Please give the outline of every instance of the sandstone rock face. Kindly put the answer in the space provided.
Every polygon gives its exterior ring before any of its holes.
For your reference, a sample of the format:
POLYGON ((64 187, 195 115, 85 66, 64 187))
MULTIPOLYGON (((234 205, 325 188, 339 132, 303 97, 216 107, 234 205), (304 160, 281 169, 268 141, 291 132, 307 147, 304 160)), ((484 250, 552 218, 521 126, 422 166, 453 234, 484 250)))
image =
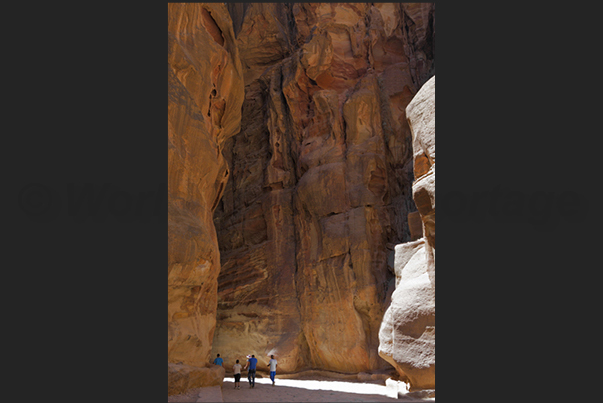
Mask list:
MULTIPOLYGON (((241 107, 244 95, 243 76, 231 20, 226 7, 222 3, 200 4, 181 4, 169 3, 168 8, 168 272, 168 363, 180 362, 196 367, 209 366, 212 339, 215 330, 217 303, 217 280, 220 268, 220 256, 213 219, 213 213, 222 194, 229 175, 227 164, 222 154, 225 140, 234 135, 240 129, 241 107)), ((208 378, 196 376, 194 382, 192 372, 186 385, 206 386, 202 380, 208 378)))
POLYGON ((409 123, 413 136, 413 153, 416 179, 413 185, 413 195, 422 223, 423 238, 396 246, 395 263, 396 287, 391 299, 391 304, 385 313, 379 334, 379 355, 392 364, 400 374, 409 378, 411 390, 435 388, 435 75, 423 85, 406 109, 409 123))
POLYGON ((197 367, 179 364, 168 363, 168 396, 184 393, 189 389, 201 387, 214 386, 222 386, 225 374, 225 370, 222 366, 212 365, 208 368, 204 367, 197 367))
POLYGON ((424 233, 431 247, 435 249, 435 75, 420 90, 407 108, 407 114, 413 137, 413 152, 415 181, 413 185, 413 197, 423 222, 424 233))
MULTIPOLYGON (((279 373, 294 372, 309 368, 353 373, 392 367, 378 355, 380 324, 394 288, 394 245, 412 240, 407 218, 416 208, 412 199, 413 164, 412 133, 407 121, 407 106, 422 84, 434 73, 435 8, 433 4, 367 3, 250 3, 229 5, 243 70, 245 89, 240 132, 226 142, 223 149, 231 175, 214 215, 222 266, 218 282, 218 312, 211 356, 220 353, 227 368, 248 354, 255 354, 262 369, 272 353, 279 360, 279 373)), ((413 238, 421 236, 413 226, 413 238)))

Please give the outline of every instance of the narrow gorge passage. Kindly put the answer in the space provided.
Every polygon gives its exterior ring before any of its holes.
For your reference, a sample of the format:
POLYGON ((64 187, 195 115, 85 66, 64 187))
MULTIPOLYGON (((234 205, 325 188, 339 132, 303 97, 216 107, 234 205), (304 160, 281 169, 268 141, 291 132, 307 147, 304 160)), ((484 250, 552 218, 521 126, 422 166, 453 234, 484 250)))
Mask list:
MULTIPOLYGON (((435 170, 435 151, 425 150, 430 167, 419 157, 406 109, 422 87, 435 75, 435 5, 431 3, 199 3, 169 5, 168 49, 169 97, 168 107, 169 197, 169 272, 168 363, 174 381, 190 366, 205 377, 201 383, 208 386, 223 376, 209 364, 220 353, 228 372, 236 360, 254 353, 265 368, 269 354, 277 354, 279 374, 291 374, 312 369, 342 374, 391 372, 404 380, 414 370, 394 354, 397 337, 390 338, 392 349, 381 348, 383 326, 400 276, 397 270, 398 245, 422 241, 426 227, 435 242, 435 209, 415 204, 416 167, 435 170)), ((416 190, 429 200, 429 186, 416 190)))

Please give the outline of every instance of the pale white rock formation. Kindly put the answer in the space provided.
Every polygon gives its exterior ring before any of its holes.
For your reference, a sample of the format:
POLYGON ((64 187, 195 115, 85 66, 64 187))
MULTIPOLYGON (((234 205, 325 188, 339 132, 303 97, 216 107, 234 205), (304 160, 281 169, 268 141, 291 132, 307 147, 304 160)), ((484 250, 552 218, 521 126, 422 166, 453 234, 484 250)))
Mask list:
POLYGON ((410 380, 410 391, 435 389, 435 77, 431 77, 415 96, 406 109, 407 117, 413 136, 413 153, 415 168, 415 181, 413 185, 413 198, 420 214, 424 236, 417 240, 395 246, 394 264, 396 279, 396 287, 391 299, 391 303, 384 316, 379 334, 379 355, 393 365, 399 373, 410 380))

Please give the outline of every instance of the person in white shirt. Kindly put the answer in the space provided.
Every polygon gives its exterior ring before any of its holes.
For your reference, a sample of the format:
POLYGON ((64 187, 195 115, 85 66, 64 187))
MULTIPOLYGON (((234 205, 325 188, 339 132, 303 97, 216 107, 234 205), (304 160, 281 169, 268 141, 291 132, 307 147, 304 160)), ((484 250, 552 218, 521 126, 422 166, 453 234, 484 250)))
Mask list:
POLYGON ((235 389, 240 389, 241 367, 242 368, 240 364, 239 365, 239 360, 236 360, 236 362, 233 367, 235 382, 235 389))
POLYGON ((274 355, 271 355, 271 358, 267 366, 271 367, 270 368, 270 377, 272 381, 272 386, 276 385, 275 384, 275 376, 276 372, 277 360, 274 359, 274 355))

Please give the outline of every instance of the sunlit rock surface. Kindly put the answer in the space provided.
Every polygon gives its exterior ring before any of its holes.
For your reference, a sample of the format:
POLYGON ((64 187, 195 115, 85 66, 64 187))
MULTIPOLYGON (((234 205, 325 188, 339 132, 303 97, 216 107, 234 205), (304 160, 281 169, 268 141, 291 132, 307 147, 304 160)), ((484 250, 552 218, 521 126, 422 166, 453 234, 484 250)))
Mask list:
POLYGON ((413 149, 416 179, 413 185, 413 195, 421 218, 424 237, 414 241, 397 245, 395 258, 396 288, 382 323, 379 335, 379 355, 393 365, 401 375, 407 376, 410 382, 411 390, 435 388, 435 75, 418 92, 406 109, 408 118, 413 135, 413 149))
MULTIPOLYGON (((197 368, 209 366, 212 341, 215 329, 217 304, 217 280, 220 269, 220 256, 213 219, 213 214, 229 176, 229 170, 222 153, 225 141, 239 131, 244 92, 242 71, 230 16, 223 3, 199 4, 181 4, 169 3, 168 11, 168 363, 180 363, 197 368)), ((181 387, 173 386, 173 390, 182 390, 184 384, 200 384, 205 377, 197 377, 195 382, 186 377, 180 377, 168 366, 169 384, 180 378, 181 387)))

